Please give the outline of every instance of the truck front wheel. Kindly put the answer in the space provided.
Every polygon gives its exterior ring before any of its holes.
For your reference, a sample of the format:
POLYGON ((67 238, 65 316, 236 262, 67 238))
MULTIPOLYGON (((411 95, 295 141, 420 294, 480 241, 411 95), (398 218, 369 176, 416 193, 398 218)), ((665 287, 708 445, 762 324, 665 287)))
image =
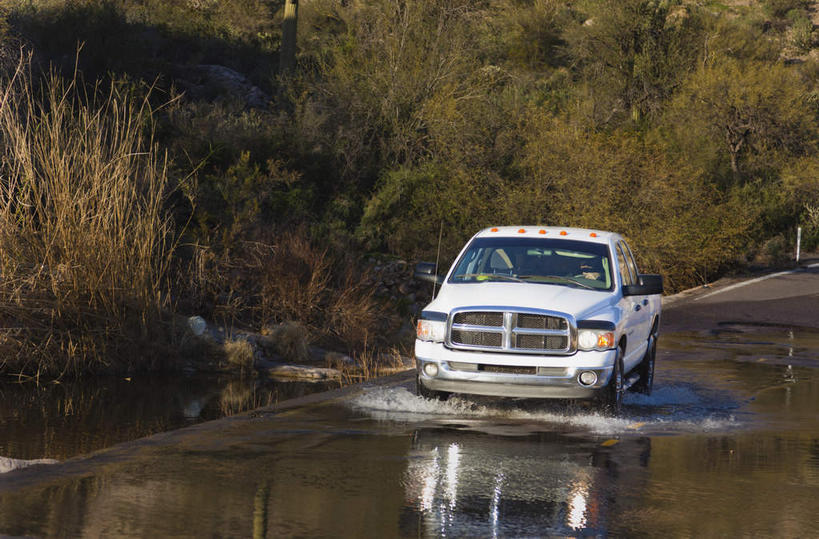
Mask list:
POLYGON ((439 391, 432 390, 425 387, 421 381, 419 374, 416 374, 416 395, 427 399, 445 401, 450 397, 450 393, 439 391))
POLYGON ((650 395, 652 390, 653 384, 656 355, 656 335, 652 334, 649 338, 648 346, 644 356, 640 363, 635 370, 640 376, 639 380, 632 385, 630 389, 635 392, 650 395))
POLYGON ((602 391, 600 398, 603 411, 611 415, 616 416, 620 414, 622 407, 622 403, 625 390, 624 383, 622 357, 622 349, 618 348, 614 363, 612 375, 607 386, 602 391))

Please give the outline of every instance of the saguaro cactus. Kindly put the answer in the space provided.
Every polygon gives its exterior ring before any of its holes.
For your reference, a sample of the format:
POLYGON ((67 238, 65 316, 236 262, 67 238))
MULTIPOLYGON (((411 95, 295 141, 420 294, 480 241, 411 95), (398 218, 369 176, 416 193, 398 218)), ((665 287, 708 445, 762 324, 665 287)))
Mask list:
POLYGON ((297 32, 298 0, 286 0, 284 10, 284 16, 282 26, 282 40, 280 50, 280 75, 285 76, 291 73, 294 67, 295 63, 297 32))

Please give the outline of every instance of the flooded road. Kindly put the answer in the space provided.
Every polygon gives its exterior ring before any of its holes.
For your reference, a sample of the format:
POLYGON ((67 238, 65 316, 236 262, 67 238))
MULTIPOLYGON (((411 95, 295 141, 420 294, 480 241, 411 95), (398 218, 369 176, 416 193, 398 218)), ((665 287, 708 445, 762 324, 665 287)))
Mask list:
MULTIPOLYGON (((730 536, 815 537, 819 528, 819 287, 819 267, 812 267, 723 292, 712 290, 685 298, 664 312, 654 393, 650 397, 628 394, 622 416, 609 418, 582 404, 456 398, 442 404, 413 396, 411 372, 382 380, 372 387, 355 387, 289 400, 250 412, 196 424, 65 460, 0 474, 0 535, 43 536, 377 536, 730 536)), ((143 405, 133 422, 144 421, 151 406, 143 405)), ((101 399, 101 418, 116 400, 101 399)))
POLYGON ((180 375, 176 376, 137 376, 126 378, 117 377, 38 384, 29 381, 15 382, 0 379, 0 457, 25 460, 46 458, 61 460, 88 453, 123 442, 205 421, 232 415, 318 391, 324 391, 339 384, 263 381, 258 378, 221 375, 180 375))
POLYGON ((58 464, 21 470, 0 476, 0 534, 18 535, 267 536, 428 536, 615 535, 733 536, 740 535, 813 536, 819 524, 819 350, 816 332, 778 328, 753 328, 754 342, 742 344, 733 330, 726 332, 664 334, 653 395, 628 395, 624 415, 612 419, 582 405, 479 399, 453 399, 442 404, 413 396, 409 375, 378 386, 322 396, 300 406, 269 409, 189 427, 58 464))

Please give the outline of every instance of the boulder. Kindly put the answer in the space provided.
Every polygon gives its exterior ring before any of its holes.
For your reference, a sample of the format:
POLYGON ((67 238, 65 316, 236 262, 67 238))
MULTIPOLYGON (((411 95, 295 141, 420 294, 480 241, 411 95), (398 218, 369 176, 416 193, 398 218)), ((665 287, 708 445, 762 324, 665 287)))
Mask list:
POLYGON ((271 98, 251 82, 242 74, 226 66, 209 64, 200 64, 186 68, 182 79, 178 80, 179 84, 194 98, 203 99, 224 98, 237 99, 250 108, 266 108, 271 98))
POLYGON ((300 365, 280 365, 271 368, 267 371, 270 377, 282 379, 294 379, 308 381, 321 381, 336 380, 341 378, 341 372, 336 369, 315 367, 300 365))

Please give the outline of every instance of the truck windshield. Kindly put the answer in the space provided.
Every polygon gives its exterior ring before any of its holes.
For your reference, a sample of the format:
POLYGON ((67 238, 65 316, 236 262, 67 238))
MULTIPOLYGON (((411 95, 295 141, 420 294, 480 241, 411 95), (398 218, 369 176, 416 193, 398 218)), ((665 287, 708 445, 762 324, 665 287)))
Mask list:
POLYGON ((565 285, 598 290, 612 290, 612 267, 608 247, 602 244, 581 241, 538 238, 485 238, 475 238, 456 264, 456 268, 449 279, 449 283, 470 283, 487 281, 524 282, 565 285))

